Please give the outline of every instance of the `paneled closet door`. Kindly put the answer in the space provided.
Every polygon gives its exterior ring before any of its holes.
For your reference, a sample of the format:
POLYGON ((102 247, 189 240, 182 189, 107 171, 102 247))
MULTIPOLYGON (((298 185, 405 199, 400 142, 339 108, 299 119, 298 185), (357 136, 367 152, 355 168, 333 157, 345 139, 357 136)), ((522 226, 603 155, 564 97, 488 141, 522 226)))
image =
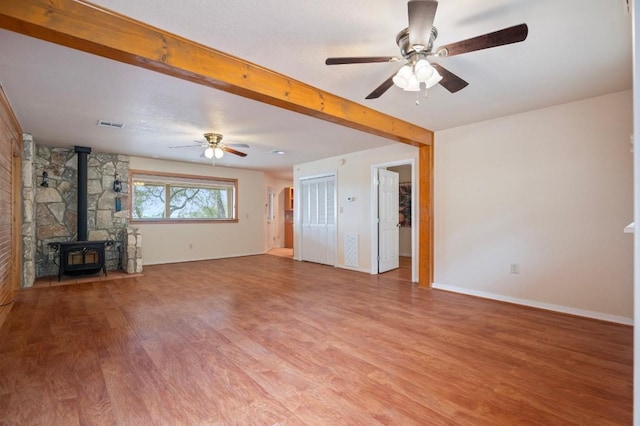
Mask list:
POLYGON ((336 252, 336 194, 335 175, 301 180, 301 199, 300 204, 301 230, 300 243, 302 260, 335 266, 336 252))

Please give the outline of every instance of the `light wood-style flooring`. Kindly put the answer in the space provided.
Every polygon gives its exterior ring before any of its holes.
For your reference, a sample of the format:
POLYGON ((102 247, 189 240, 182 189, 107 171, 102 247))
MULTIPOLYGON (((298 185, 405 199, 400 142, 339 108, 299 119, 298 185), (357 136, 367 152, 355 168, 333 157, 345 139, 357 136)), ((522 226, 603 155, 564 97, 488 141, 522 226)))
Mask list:
POLYGON ((624 425, 632 422, 632 328, 434 290, 423 289, 393 274, 371 275, 267 255, 146 267, 142 277, 17 291, 16 302, 0 332, 0 424, 15 425, 130 425, 624 425))

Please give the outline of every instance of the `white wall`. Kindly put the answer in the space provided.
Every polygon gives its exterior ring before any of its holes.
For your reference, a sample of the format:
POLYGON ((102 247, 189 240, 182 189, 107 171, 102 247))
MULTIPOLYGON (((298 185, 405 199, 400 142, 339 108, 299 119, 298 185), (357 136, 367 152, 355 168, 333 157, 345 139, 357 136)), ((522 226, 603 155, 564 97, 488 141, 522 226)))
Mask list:
MULTIPOLYGON (((349 233, 356 233, 359 238, 359 265, 356 269, 365 272, 371 272, 371 184, 372 165, 389 162, 414 159, 417 163, 418 148, 408 145, 396 143, 391 145, 383 147, 298 165, 294 167, 294 191, 299 194, 299 182, 300 178, 336 173, 337 183, 337 204, 338 208, 337 221, 337 267, 344 267, 344 234, 349 233), (356 201, 350 202, 346 201, 347 196, 354 196, 356 201)), ((294 223, 294 235, 299 236, 299 224, 296 215, 296 223, 294 223)), ((297 251, 299 246, 299 242, 296 238, 294 245, 294 257, 299 258, 297 251)))
POLYGON ((632 238, 622 230, 633 218, 632 158, 630 140, 632 129, 632 91, 626 91, 437 132, 435 148, 435 282, 442 288, 623 322, 630 322, 633 315, 633 257, 632 238), (511 263, 520 264, 520 274, 510 274, 511 263))
POLYGON ((143 264, 146 265, 260 254, 265 252, 266 194, 265 174, 262 172, 181 162, 159 160, 136 157, 130 157, 130 169, 195 175, 234 178, 238 179, 238 223, 186 223, 164 224, 134 223, 131 225, 141 230, 143 238, 143 264))

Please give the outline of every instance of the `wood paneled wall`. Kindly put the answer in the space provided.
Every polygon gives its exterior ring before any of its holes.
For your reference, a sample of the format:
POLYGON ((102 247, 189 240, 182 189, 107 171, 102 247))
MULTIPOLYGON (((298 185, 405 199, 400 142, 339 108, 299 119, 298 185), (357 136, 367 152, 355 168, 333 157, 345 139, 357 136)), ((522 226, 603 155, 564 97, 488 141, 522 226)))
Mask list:
POLYGON ((2 324, 12 304, 14 287, 18 287, 20 276, 20 248, 19 237, 20 217, 18 208, 20 195, 19 191, 20 171, 20 161, 18 161, 21 152, 22 134, 19 124, 1 87, 0 88, 0 325, 2 324))

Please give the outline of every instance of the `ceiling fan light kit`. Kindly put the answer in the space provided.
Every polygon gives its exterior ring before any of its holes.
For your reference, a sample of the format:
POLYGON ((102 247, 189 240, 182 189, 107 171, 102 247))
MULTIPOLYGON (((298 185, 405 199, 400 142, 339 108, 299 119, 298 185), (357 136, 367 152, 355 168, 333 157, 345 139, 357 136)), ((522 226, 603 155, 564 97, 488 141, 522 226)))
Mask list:
POLYGON ((224 151, 221 147, 217 146, 210 146, 205 149, 204 154, 206 158, 211 159, 215 157, 217 159, 221 159, 224 155, 224 151))
POLYGON ((421 83, 424 83, 426 90, 434 86, 442 80, 442 76, 438 72, 426 59, 420 59, 412 65, 404 65, 392 78, 393 83, 398 87, 406 91, 421 91, 421 83))
POLYGON ((383 62, 394 62, 405 59, 406 63, 400 69, 371 92, 365 99, 374 99, 379 97, 394 85, 406 91, 420 92, 422 82, 427 89, 439 84, 451 93, 455 93, 468 85, 467 82, 439 64, 430 64, 427 57, 444 58, 470 52, 524 41, 529 33, 527 24, 521 24, 446 45, 434 50, 434 43, 438 35, 438 30, 433 25, 438 3, 434 0, 409 0, 408 5, 408 16, 409 26, 398 33, 396 41, 402 57, 335 57, 326 59, 325 64, 332 65, 383 62))
POLYGON ((222 142, 223 135, 218 133, 205 133, 204 136, 206 142, 199 143, 198 145, 188 145, 169 147, 173 148, 206 147, 203 154, 207 159, 211 159, 214 166, 215 164, 215 160, 223 157, 225 152, 227 152, 242 157, 247 157, 246 153, 230 148, 233 146, 249 148, 249 145, 243 143, 237 144, 223 144, 222 142))
POLYGON ((220 159, 224 156, 224 152, 223 149, 217 146, 214 148, 210 146, 205 149, 204 154, 206 158, 211 159, 215 157, 216 159, 220 159))

